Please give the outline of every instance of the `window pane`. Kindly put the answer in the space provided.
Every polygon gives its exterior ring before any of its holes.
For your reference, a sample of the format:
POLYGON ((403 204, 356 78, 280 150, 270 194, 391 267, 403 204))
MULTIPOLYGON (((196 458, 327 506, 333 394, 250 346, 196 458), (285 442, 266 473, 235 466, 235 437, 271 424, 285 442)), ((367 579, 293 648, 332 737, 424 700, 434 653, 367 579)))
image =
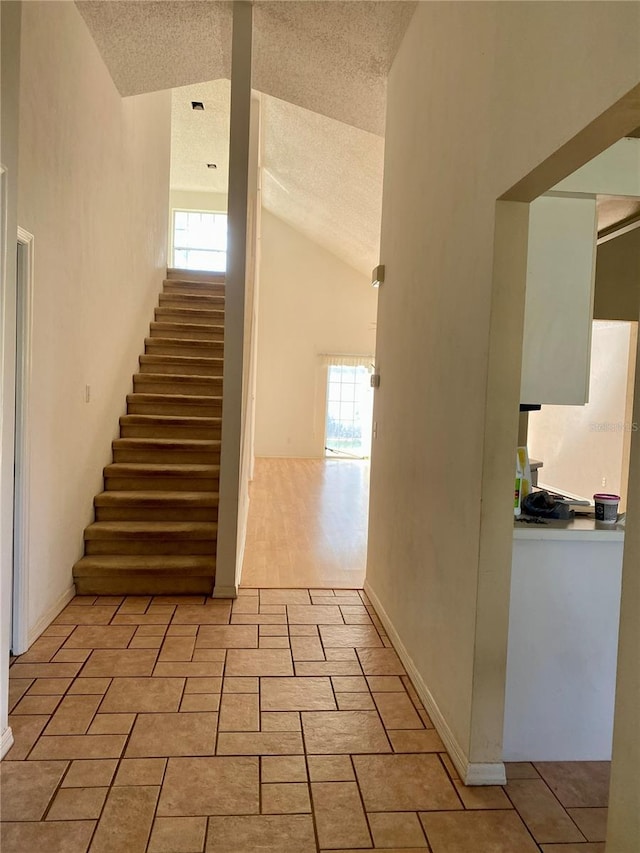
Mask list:
POLYGON ((181 268, 217 272, 226 272, 227 224, 227 215, 196 211, 174 211, 174 266, 181 268))

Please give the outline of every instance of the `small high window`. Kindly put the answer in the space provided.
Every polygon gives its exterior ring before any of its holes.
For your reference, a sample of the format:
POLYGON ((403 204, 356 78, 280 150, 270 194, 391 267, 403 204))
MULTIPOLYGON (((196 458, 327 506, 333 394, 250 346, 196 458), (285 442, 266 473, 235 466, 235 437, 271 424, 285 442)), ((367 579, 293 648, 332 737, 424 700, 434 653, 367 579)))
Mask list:
POLYGON ((173 215, 173 267, 179 269, 218 272, 226 272, 227 246, 227 214, 198 211, 174 210, 173 215))

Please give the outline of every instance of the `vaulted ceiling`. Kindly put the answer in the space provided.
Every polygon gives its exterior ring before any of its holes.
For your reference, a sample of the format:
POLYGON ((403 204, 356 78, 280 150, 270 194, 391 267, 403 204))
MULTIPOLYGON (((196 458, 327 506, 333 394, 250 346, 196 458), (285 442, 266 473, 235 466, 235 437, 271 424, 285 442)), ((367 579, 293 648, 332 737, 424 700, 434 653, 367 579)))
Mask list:
MULTIPOLYGON (((383 135, 387 73, 415 8, 416 2, 375 2, 371 0, 293 2, 254 2, 254 89, 373 133, 383 135)), ((160 0, 108 2, 101 0, 77 0, 77 4, 122 96, 137 94, 230 77, 232 3, 213 0, 160 0)))
MULTIPOLYGON (((356 268, 368 273, 378 258, 383 164, 386 76, 415 8, 416 2, 332 1, 293 2, 254 2, 254 88, 262 94, 264 154, 263 204, 266 208, 356 268)), ((122 96, 172 88, 172 188, 226 192, 228 173, 229 91, 232 3, 213 0, 160 0, 105 2, 101 0, 75 0, 122 96), (191 111, 191 100, 204 101, 205 112, 191 111), (217 170, 206 170, 206 162, 216 162, 217 170)))

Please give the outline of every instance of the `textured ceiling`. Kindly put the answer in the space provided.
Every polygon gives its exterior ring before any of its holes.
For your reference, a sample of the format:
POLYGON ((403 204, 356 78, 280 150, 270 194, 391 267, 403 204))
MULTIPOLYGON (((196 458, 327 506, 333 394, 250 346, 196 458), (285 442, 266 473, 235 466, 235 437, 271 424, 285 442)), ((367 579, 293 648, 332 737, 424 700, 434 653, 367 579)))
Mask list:
POLYGON ((228 80, 217 80, 212 82, 179 88, 172 90, 171 153, 171 189, 227 193, 228 185, 230 94, 230 84, 228 80), (206 107, 204 111, 192 110, 191 101, 202 101, 206 107), (206 163, 215 163, 218 169, 212 170, 207 168, 206 163))
MULTIPOLYGON (((268 94, 382 136, 384 124, 386 76, 416 4, 412 2, 375 2, 368 0, 313 2, 254 2, 254 88, 268 94)), ((214 0, 195 2, 184 0, 105 2, 101 0, 77 0, 77 5, 86 22, 118 88, 124 96, 230 77, 231 3, 214 0)))
MULTIPOLYGON (((263 144, 263 203, 264 207, 355 268, 367 274, 378 261, 384 145, 383 138, 270 96, 261 95, 263 144)), ((172 132, 171 185, 173 189, 226 192, 228 179, 229 82, 220 80, 173 90, 172 96, 172 132), (191 110, 191 100, 203 101, 204 112, 191 110), (207 170, 206 162, 217 162, 218 170, 207 170)))
POLYGON ((162 90, 197 82, 230 76, 231 34, 231 2, 202 2, 162 0, 123 0, 119 3, 102 0, 77 0, 76 4, 90 31, 120 93, 126 95, 162 90))
POLYGON ((386 78, 392 62, 415 8, 416 3, 394 2, 259 2, 255 4, 254 87, 267 94, 383 136, 386 96, 386 78))
POLYGON ((263 206, 367 276, 378 261, 382 190, 384 142, 380 137, 275 98, 264 96, 262 102, 264 152, 263 157, 263 206))

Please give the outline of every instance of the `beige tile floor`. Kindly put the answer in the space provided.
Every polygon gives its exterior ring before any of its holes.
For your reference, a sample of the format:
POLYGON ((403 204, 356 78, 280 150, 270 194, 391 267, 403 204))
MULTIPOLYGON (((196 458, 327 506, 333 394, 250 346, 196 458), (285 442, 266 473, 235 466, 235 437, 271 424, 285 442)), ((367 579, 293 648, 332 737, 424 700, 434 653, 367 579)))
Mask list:
POLYGON ((11 665, 11 724, 17 741, 1 765, 1 853, 253 853, 342 853, 370 849, 399 853, 594 853, 603 852, 609 767, 606 763, 509 764, 506 787, 470 788, 463 786, 365 594, 355 590, 244 590, 235 602, 198 598, 76 597, 25 655, 11 665))

